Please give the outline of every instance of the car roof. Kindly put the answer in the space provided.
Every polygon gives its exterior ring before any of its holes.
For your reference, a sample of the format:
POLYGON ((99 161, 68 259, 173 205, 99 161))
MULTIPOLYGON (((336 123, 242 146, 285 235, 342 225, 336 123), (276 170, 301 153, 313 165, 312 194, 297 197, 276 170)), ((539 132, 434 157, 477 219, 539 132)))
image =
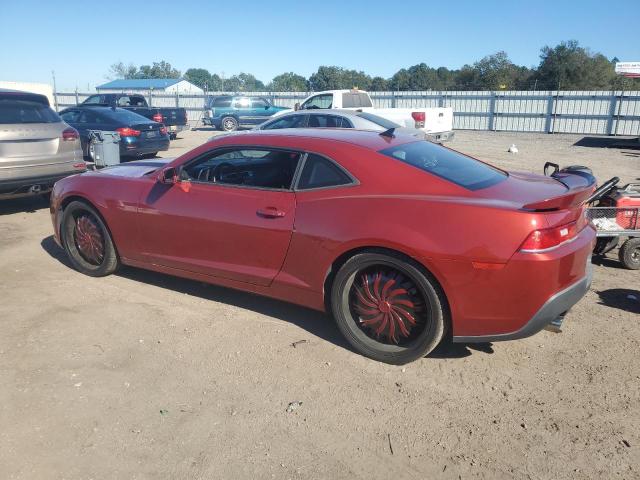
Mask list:
POLYGON ((0 95, 4 94, 6 98, 14 98, 18 97, 19 100, 28 101, 32 101, 50 106, 48 98, 44 95, 36 93, 17 90, 0 88, 0 95))
POLYGON ((360 114, 364 112, 342 109, 312 109, 308 110, 304 109, 306 110, 301 110, 288 112, 278 117, 274 117, 274 119, 280 118, 285 115, 289 116, 290 115, 335 115, 337 114, 346 117, 357 117, 361 118, 360 114))
MULTIPOLYGON (((258 141, 273 138, 288 139, 292 141, 292 146, 295 146, 295 141, 301 141, 305 139, 320 139, 332 142, 336 142, 347 143, 376 151, 395 146, 417 141, 416 137, 399 131, 394 137, 381 135, 380 132, 368 131, 369 130, 318 128, 292 128, 290 129, 264 130, 252 130, 243 132, 239 135, 235 134, 223 136, 224 140, 233 143, 233 138, 242 138, 242 143, 250 144, 253 141, 258 141)), ((216 141, 215 137, 212 141, 216 141)))

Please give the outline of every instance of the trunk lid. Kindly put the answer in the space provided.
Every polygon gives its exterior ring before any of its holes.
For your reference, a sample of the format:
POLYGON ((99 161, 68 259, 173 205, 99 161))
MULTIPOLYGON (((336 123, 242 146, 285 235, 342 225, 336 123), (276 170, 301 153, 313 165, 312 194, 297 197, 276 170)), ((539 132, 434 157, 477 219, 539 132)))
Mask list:
POLYGON ((549 211, 571 209, 581 207, 584 202, 591 194, 595 187, 595 178, 586 176, 560 172, 551 177, 541 175, 517 172, 512 172, 504 181, 485 189, 475 192, 486 198, 501 200, 513 203, 520 209, 530 211, 549 211))

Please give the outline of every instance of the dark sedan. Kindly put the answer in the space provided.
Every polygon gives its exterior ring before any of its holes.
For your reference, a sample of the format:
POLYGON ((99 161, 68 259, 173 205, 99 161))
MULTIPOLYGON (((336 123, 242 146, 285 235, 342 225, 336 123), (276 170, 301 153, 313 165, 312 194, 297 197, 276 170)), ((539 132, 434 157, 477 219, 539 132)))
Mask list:
POLYGON ((65 109, 60 114, 64 121, 79 131, 83 154, 91 158, 89 135, 89 130, 115 131, 120 134, 120 157, 152 157, 160 151, 166 151, 169 147, 169 136, 166 128, 163 124, 155 122, 133 112, 120 108, 102 107, 89 107, 85 106, 65 109))

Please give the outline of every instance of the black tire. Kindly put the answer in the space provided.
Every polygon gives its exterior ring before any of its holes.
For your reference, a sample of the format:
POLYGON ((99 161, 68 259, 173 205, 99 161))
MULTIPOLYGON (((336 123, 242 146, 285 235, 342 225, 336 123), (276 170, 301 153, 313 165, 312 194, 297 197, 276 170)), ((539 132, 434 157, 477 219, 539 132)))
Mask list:
POLYGON ((109 231, 102 219, 95 209, 86 203, 79 201, 73 201, 64 209, 61 227, 61 234, 63 246, 73 266, 80 272, 93 277, 99 277, 108 275, 116 271, 120 265, 118 256, 109 231), (86 246, 88 241, 92 245, 86 246), (85 239, 90 236, 90 241, 85 239))
POLYGON ((625 268, 632 270, 636 270, 640 269, 640 238, 629 238, 620 248, 618 253, 620 262, 624 265, 625 268))
POLYGON ((372 359, 391 364, 404 364, 425 356, 439 344, 445 332, 446 301, 443 293, 435 280, 422 266, 400 255, 370 251, 352 256, 337 272, 331 291, 331 308, 339 329, 356 351, 372 359), (370 308, 365 304, 370 300, 379 304, 366 314, 358 308, 370 308), (368 297, 362 305, 361 297, 365 284, 368 297), (381 316, 383 320, 370 323, 381 316), (380 327, 383 333, 373 331, 380 327), (414 318, 414 322, 409 322, 408 317, 414 318), (363 315, 372 315, 367 320, 363 315), (405 316, 407 309, 411 315, 405 316), (405 305, 414 305, 411 309, 405 305))
POLYGON ((170 132, 169 137, 171 141, 173 140, 176 140, 177 138, 177 134, 175 133, 171 133, 170 132))
POLYGON ((153 158, 157 156, 158 152, 154 152, 150 153, 142 155, 141 156, 140 158, 145 159, 149 159, 153 158))
POLYGON ((234 131, 238 129, 238 122, 234 117, 228 116, 221 119, 221 130, 225 131, 230 132, 234 131))

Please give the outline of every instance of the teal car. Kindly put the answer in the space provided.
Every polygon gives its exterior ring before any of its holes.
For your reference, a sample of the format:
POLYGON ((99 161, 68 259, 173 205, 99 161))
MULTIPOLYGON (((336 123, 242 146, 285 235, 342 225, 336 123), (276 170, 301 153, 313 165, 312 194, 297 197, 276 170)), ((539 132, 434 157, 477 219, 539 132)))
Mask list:
POLYGON ((285 107, 279 107, 272 105, 269 101, 262 97, 233 96, 208 97, 205 107, 205 113, 203 117, 203 123, 225 131, 233 131, 241 127, 253 127, 264 122, 277 112, 288 109, 285 107))

